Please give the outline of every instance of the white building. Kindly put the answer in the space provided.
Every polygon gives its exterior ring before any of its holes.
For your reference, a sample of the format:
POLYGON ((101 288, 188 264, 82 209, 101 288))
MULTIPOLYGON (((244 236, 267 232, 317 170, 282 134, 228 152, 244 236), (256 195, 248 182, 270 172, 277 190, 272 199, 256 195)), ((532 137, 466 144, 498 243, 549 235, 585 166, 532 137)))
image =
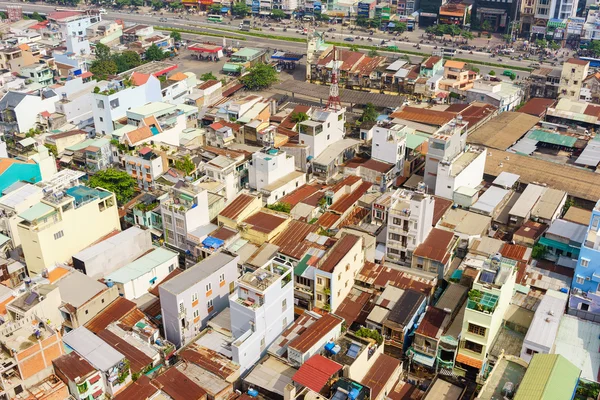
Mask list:
POLYGON ((305 144, 310 146, 309 155, 316 158, 330 145, 344 138, 345 134, 345 107, 340 110, 336 111, 321 109, 315 110, 310 116, 310 120, 305 121, 298 124, 300 144, 305 144))
POLYGON ((26 132, 35 127, 39 120, 39 114, 43 112, 51 113, 55 112, 55 104, 59 99, 55 91, 50 89, 43 89, 33 93, 9 92, 4 95, 0 101, 0 110, 3 110, 0 114, 0 131, 5 133, 26 132))
POLYGON ((424 187, 421 185, 420 191, 414 192, 400 189, 396 190, 392 196, 391 205, 388 211, 386 245, 386 258, 393 261, 403 263, 410 263, 412 259, 412 254, 417 247, 425 241, 432 229, 435 199, 423 191, 424 187))
POLYGON ((414 130, 403 125, 395 124, 388 125, 378 124, 372 128, 373 134, 371 148, 371 158, 391 164, 395 164, 394 171, 395 174, 401 173, 404 167, 404 163, 406 146, 406 135, 414 130))
POLYGON ((237 168, 241 166, 241 170, 245 170, 245 161, 243 156, 241 156, 234 158, 222 155, 218 155, 218 156, 203 164, 202 166, 207 176, 224 185, 226 201, 232 200, 236 197, 240 190, 240 172, 237 168))
POLYGON ((56 104, 56 112, 64 114, 68 122, 77 125, 81 123, 92 122, 93 118, 92 103, 93 105, 93 91, 95 87, 99 87, 101 91, 107 88, 100 82, 95 81, 83 82, 82 78, 75 78, 70 80, 65 81, 63 85, 54 89, 59 98, 56 104))
POLYGON ((98 134, 110 134, 115 130, 113 121, 124 117, 129 109, 142 106, 150 102, 158 101, 162 100, 160 85, 160 81, 151 74, 145 83, 135 86, 126 87, 123 80, 115 80, 110 82, 106 91, 93 94, 93 99, 92 109, 94 121, 94 125, 98 134))
POLYGON ((127 154, 123 157, 124 163, 125 161, 126 172, 136 180, 139 188, 147 191, 155 186, 155 182, 168 168, 168 161, 166 155, 162 152, 158 152, 146 147, 139 151, 138 154, 127 154))
POLYGON ((256 270, 244 273, 238 280, 238 288, 230 297, 231 330, 234 340, 232 345, 233 361, 241 365, 240 373, 242 374, 250 368, 266 353, 267 349, 277 338, 294 320, 294 288, 293 269, 291 264, 275 258, 256 270))
POLYGON ((120 225, 116 199, 114 194, 101 188, 95 189, 82 186, 77 186, 50 194, 32 207, 20 213, 19 217, 23 219, 17 226, 27 266, 30 274, 40 274, 44 269, 68 260, 75 254, 111 232, 120 230, 120 225))
POLYGON ((547 290, 539 304, 524 340, 521 351, 520 358, 529 363, 535 353, 548 354, 554 353, 554 345, 561 320, 565 312, 566 306, 568 299, 568 294, 549 289, 547 290))
POLYGON ((497 107, 499 113, 506 111, 511 111, 521 103, 523 99, 523 92, 520 86, 507 82, 497 82, 489 80, 475 80, 473 88, 466 91, 466 97, 467 103, 476 102, 483 102, 497 107))
POLYGON ((204 189, 189 184, 185 184, 178 188, 174 186, 171 192, 169 198, 161 203, 161 210, 165 240, 168 244, 183 250, 188 250, 187 234, 198 228, 210 224, 209 213, 208 192, 204 189))
POLYGON ((47 16, 49 22, 48 27, 50 29, 58 29, 65 40, 68 37, 85 37, 87 28, 101 20, 101 14, 95 10, 91 10, 86 12, 69 10, 67 11, 59 11, 51 13, 47 16))
POLYGON ((174 104, 180 104, 184 103, 188 95, 190 95, 197 84, 197 79, 195 74, 191 72, 184 72, 186 73, 179 72, 168 78, 166 84, 161 85, 163 101, 174 104))
POLYGON ((266 204, 272 204, 276 202, 282 197, 291 192, 306 182, 306 177, 304 173, 295 170, 295 163, 294 156, 286 154, 286 152, 273 148, 261 150, 252 154, 252 160, 249 165, 248 171, 249 175, 249 187, 263 193, 266 204))
POLYGON ((438 163, 438 169, 436 178, 435 195, 449 199, 453 199, 454 192, 459 188, 467 188, 474 189, 480 185, 483 179, 486 157, 487 153, 484 148, 470 147, 450 161, 442 160, 438 163))
POLYGON ((229 305, 229 295, 235 291, 235 282, 238 276, 237 265, 239 257, 223 252, 218 252, 205 259, 182 273, 159 286, 162 317, 165 337, 179 348, 189 343, 206 325, 209 319, 221 312, 229 305))
POLYGON ((151 251, 132 262, 105 276, 105 280, 110 285, 111 282, 117 286, 120 295, 130 300, 134 300, 148 293, 149 290, 159 283, 171 272, 178 266, 178 260, 179 254, 161 247, 154 247, 151 251))
POLYGON ((26 184, 21 186, 0 198, 0 231, 11 239, 13 247, 17 247, 21 245, 21 241, 18 232, 17 225, 22 219, 17 215, 26 210, 39 202, 44 195, 42 188, 31 184, 26 184))

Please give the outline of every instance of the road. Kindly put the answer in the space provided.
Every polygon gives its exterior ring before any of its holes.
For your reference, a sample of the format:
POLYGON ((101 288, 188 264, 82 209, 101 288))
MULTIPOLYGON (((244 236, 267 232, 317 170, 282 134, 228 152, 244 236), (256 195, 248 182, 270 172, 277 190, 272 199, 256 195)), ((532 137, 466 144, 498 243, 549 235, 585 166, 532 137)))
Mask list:
MULTIPOLYGON (((202 21, 202 17, 194 15, 188 16, 186 20, 174 18, 175 14, 165 13, 166 22, 158 22, 159 16, 148 15, 108 10, 108 14, 102 15, 104 19, 114 20, 119 19, 129 22, 184 29, 204 29, 214 34, 223 33, 223 30, 232 30, 224 33, 230 36, 247 37, 254 46, 258 44, 263 47, 305 53, 306 47, 304 43, 249 36, 238 30, 240 19, 234 19, 229 23, 219 25, 202 21)), ((352 34, 348 32, 342 32, 341 27, 337 25, 338 32, 326 32, 327 40, 343 42, 345 38, 353 37, 355 42, 348 42, 348 47, 353 44, 368 45, 379 45, 382 40, 390 40, 394 37, 390 34, 380 33, 374 34, 372 43, 366 40, 370 37, 363 32, 362 35, 352 34), (355 39, 358 35, 360 39, 355 39)), ((20 5, 25 12, 51 13, 56 10, 54 5, 23 3, 1 3, 0 10, 4 10, 7 4, 20 5)), ((412 42, 395 41, 389 45, 396 45, 400 51, 417 51, 429 55, 435 51, 433 44, 421 44, 421 49, 417 50, 412 42)), ((497 59, 491 59, 488 53, 475 52, 471 55, 466 51, 462 54, 457 54, 458 57, 469 60, 476 64, 480 62, 494 62, 498 63, 497 59)), ((283 32, 282 27, 274 26, 275 31, 271 31, 265 27, 261 27, 264 31, 255 33, 272 34, 290 37, 302 37, 295 28, 288 28, 287 32, 283 32)), ((501 64, 517 67, 529 67, 531 62, 506 59, 502 60, 501 64)), ((387 56, 401 56, 397 53, 381 50, 380 53, 387 56)), ((410 59, 418 62, 421 57, 415 56, 410 59)), ((317 28, 320 32, 329 29, 329 25, 325 28, 317 28)), ((417 40, 419 34, 413 33, 411 35, 417 35, 417 39, 413 36, 412 40, 417 40)), ((211 41, 220 41, 215 37, 211 37, 211 41)))

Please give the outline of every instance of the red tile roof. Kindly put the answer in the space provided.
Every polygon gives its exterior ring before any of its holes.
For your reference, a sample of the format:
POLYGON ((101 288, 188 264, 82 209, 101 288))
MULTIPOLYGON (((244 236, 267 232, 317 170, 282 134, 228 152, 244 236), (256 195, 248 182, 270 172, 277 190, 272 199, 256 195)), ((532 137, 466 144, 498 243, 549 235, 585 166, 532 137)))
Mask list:
POLYGON ((523 105, 523 106, 518 109, 518 112, 524 113, 538 117, 542 117, 546 112, 547 108, 552 108, 556 103, 556 99, 538 98, 532 98, 523 105))
POLYGON ((442 61, 442 57, 436 56, 430 56, 428 59, 423 62, 422 66, 423 68, 432 69, 434 65, 438 63, 441 59, 442 61))
POLYGON ((343 319, 333 314, 326 314, 312 324, 302 333, 289 343, 288 347, 294 349, 303 354, 310 350, 313 346, 323 339, 328 340, 332 338, 326 336, 337 326, 342 324, 343 319))
POLYGON ((381 353, 377 358, 367 373, 362 379, 361 383, 371 388, 371 394, 370 398, 374 399, 378 399, 381 392, 388 384, 390 379, 394 379, 394 382, 398 377, 396 371, 399 367, 401 361, 386 354, 381 353))
POLYGON ((287 219, 274 214, 261 211, 257 213, 243 221, 247 224, 252 225, 252 229, 264 233, 270 233, 286 221, 287 219))
POLYGON ((174 400, 199 400, 204 398, 208 395, 205 390, 199 386, 187 376, 175 368, 170 368, 151 382, 167 394, 174 400))
POLYGON ((228 206, 223 209, 219 215, 230 219, 235 220, 246 208, 251 202, 255 200, 254 196, 243 194, 241 194, 233 200, 228 206))
POLYGON ((80 78, 84 79, 89 78, 93 76, 93 73, 88 71, 86 72, 85 72, 78 76, 80 78))
POLYGON ((147 82, 150 77, 150 74, 144 74, 136 71, 131 75, 131 79, 132 83, 136 86, 140 86, 143 85, 147 82))
POLYGON ((350 193, 342 196, 328 208, 328 211, 343 214, 350 208, 355 205, 358 201, 373 185, 372 183, 368 182, 363 182, 357 189, 350 193))
POLYGON ((417 328, 416 333, 432 338, 437 338, 439 333, 441 333, 442 326, 448 314, 443 310, 439 308, 435 307, 429 307, 422 321, 417 328))
POLYGON ((318 393, 323 389, 331 378, 343 368, 343 366, 318 354, 312 357, 305 362, 294 375, 292 378, 293 381, 310 389, 318 393))
POLYGON ((286 116, 286 118, 281 122, 279 126, 283 128, 291 130, 295 127, 296 123, 292 121, 292 115, 300 113, 304 113, 307 114, 310 112, 311 108, 310 106, 302 105, 296 105, 290 114, 286 116))
POLYGON ((318 267, 321 270, 331 273, 338 264, 348 253, 356 244, 361 238, 357 236, 350 234, 346 234, 342 236, 342 237, 327 254, 318 267))
POLYGON ((48 19, 53 20, 60 20, 65 19, 70 17, 82 15, 82 11, 56 11, 58 12, 53 12, 48 15, 48 19))
POLYGON ((418 257, 422 257, 440 262, 444 264, 449 260, 450 254, 448 248, 454 237, 455 233, 435 228, 433 228, 424 242, 419 245, 414 251, 414 255, 418 257))

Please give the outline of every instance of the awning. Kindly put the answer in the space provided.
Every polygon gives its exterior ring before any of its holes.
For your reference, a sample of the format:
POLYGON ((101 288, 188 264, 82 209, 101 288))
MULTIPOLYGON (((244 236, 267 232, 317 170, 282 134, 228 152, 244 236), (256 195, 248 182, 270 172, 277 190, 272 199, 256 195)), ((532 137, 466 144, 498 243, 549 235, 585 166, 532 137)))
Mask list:
POLYGON ((208 248, 217 249, 223 246, 224 242, 223 240, 209 236, 202 243, 203 246, 208 248))
POLYGON ((59 161, 62 163, 68 164, 69 163, 72 161, 72 156, 65 156, 61 157, 59 161))
POLYGON ((480 369, 483 365, 483 361, 467 356, 464 355, 459 353, 456 358, 456 362, 459 362, 475 368, 480 369))
POLYGON ((388 27, 391 28, 395 27, 396 26, 393 22, 389 22, 391 23, 388 23, 388 27))
POLYGON ((227 13, 229 10, 230 9, 226 7, 222 7, 221 10, 222 13, 227 13))
POLYGON ((223 67, 223 71, 226 72, 238 72, 241 66, 237 64, 229 63, 225 63, 223 67))
POLYGON ((433 366, 435 362, 435 358, 415 351, 412 347, 409 353, 413 355, 412 361, 417 363, 428 367, 433 367, 433 366))

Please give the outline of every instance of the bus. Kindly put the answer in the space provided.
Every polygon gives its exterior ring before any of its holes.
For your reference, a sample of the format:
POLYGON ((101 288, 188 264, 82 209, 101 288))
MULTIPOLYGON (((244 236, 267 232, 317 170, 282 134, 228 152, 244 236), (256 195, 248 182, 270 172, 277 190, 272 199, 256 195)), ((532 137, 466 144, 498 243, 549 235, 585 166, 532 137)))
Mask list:
POLYGON ((213 14, 209 14, 208 17, 208 21, 211 22, 222 23, 223 21, 223 17, 220 15, 213 14))
POLYGON ((444 57, 451 58, 455 56, 456 54, 456 50, 452 48, 442 48, 441 51, 444 57))

